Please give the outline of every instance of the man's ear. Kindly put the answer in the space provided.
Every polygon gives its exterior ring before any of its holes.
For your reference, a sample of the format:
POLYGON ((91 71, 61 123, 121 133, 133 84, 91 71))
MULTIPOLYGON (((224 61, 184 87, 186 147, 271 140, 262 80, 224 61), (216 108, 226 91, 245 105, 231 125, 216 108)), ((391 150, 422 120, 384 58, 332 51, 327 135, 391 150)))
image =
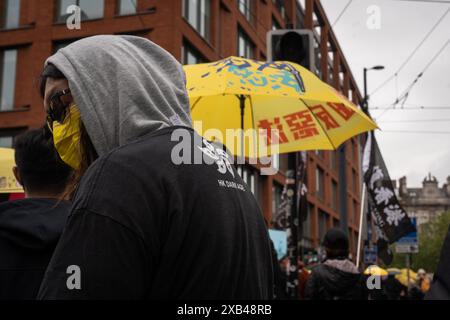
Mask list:
POLYGON ((22 180, 21 177, 20 172, 17 166, 14 166, 13 169, 13 173, 18 183, 22 186, 23 186, 22 180))

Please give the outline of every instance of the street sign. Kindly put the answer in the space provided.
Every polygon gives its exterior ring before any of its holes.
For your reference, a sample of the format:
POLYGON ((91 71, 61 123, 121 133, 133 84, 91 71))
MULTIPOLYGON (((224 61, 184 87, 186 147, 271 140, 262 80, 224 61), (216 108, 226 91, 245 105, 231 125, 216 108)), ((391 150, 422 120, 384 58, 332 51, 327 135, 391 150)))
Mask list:
POLYGON ((368 265, 372 265, 377 263, 377 246, 375 245, 371 246, 365 246, 364 249, 364 264, 368 265))
POLYGON ((274 245, 274 247, 277 253, 277 256, 278 260, 279 260, 285 256, 286 256, 287 252, 287 235, 286 231, 284 231, 269 229, 269 235, 274 245))
POLYGON ((395 245, 396 249, 396 253, 418 253, 419 251, 419 247, 417 231, 417 222, 416 218, 411 218, 411 223, 415 226, 416 230, 416 231, 412 232, 401 238, 397 241, 395 245))

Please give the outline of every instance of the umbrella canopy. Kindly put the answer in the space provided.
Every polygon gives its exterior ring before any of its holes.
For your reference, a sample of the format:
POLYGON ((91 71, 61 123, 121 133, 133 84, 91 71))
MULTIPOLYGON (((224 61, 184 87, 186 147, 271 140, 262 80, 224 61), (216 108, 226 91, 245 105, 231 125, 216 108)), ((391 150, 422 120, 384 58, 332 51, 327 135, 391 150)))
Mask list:
POLYGON ((22 187, 18 183, 15 178, 12 170, 15 165, 14 153, 14 149, 4 148, 0 148, 0 193, 22 193, 23 191, 22 187))
POLYGON ((387 276, 388 274, 388 272, 380 267, 375 265, 372 265, 368 267, 364 272, 365 275, 370 275, 383 276, 387 276))
POLYGON ((416 283, 417 279, 417 275, 413 270, 405 268, 404 268, 400 270, 402 272, 394 277, 403 285, 407 287, 408 287, 408 270, 409 272, 409 285, 413 285, 416 283))
POLYGON ((320 149, 326 150, 336 149, 341 143, 355 135, 377 128, 376 124, 345 97, 305 68, 290 62, 274 62, 270 63, 235 57, 230 57, 216 62, 196 65, 188 65, 184 67, 187 79, 187 90, 191 104, 191 112, 193 120, 202 122, 194 124, 195 129, 207 139, 220 140, 236 155, 244 154, 248 157, 258 157, 266 147, 268 154, 320 149), (242 136, 226 129, 241 129, 245 131, 245 148, 241 147, 242 136))
POLYGON ((386 269, 389 275, 394 275, 401 274, 401 270, 397 268, 389 268, 387 269, 386 269))

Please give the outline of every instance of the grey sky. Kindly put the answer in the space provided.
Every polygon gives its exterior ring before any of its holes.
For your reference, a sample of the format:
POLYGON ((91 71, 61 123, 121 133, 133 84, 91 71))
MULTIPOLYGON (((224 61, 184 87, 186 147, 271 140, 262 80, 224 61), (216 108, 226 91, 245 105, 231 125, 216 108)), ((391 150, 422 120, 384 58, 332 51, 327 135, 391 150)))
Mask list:
MULTIPOLYGON (((405 105, 405 109, 420 106, 446 106, 448 109, 434 110, 429 109, 413 110, 400 110, 400 105, 389 111, 371 110, 372 115, 376 120, 382 130, 377 132, 377 139, 393 180, 405 175, 410 186, 418 186, 429 171, 438 178, 440 185, 450 176, 450 43, 448 44, 439 56, 418 81, 412 90, 405 105), (398 133, 391 130, 402 131, 449 132, 444 134, 398 133), (439 120, 431 122, 423 122, 427 119, 439 120)), ((394 74, 435 24, 450 7, 450 3, 425 1, 373 0, 353 0, 334 27, 335 32, 361 91, 363 90, 363 68, 382 64, 387 68, 382 71, 369 71, 368 76, 369 93, 394 74), (381 28, 372 30, 367 27, 367 21, 370 17, 366 10, 373 4, 380 8, 381 28)), ((371 97, 370 106, 384 108, 393 103, 396 99, 411 83, 450 38, 450 11, 413 57, 399 73, 397 79, 391 81, 371 97)), ((331 23, 333 23, 350 0, 321 0, 331 23)))

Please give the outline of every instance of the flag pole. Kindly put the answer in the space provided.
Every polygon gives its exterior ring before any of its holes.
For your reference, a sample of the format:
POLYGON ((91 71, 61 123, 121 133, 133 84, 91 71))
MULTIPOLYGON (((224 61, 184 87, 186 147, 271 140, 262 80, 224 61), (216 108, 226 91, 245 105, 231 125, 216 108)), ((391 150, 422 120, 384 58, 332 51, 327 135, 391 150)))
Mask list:
POLYGON ((357 256, 356 259, 356 267, 359 268, 362 239, 362 232, 364 213, 365 205, 366 189, 366 185, 363 181, 362 192, 360 210, 359 232, 358 235, 357 256))

